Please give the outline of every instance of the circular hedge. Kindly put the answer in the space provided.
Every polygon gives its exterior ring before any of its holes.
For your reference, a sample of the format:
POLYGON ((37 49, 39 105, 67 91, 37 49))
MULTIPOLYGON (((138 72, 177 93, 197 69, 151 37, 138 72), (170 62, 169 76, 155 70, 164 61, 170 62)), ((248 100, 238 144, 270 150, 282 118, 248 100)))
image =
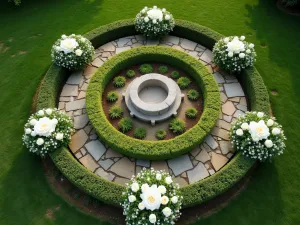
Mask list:
POLYGON ((95 129, 101 140, 107 144, 110 148, 130 157, 154 160, 159 160, 173 158, 192 150, 204 140, 214 126, 219 117, 221 104, 218 86, 213 76, 202 63, 187 54, 172 48, 157 46, 145 46, 136 48, 120 53, 104 63, 92 77, 87 90, 86 99, 86 108, 89 119, 95 129), (123 134, 112 126, 105 114, 102 104, 103 93, 107 84, 112 78, 116 74, 121 70, 140 63, 150 62, 163 62, 180 68, 184 70, 193 77, 202 90, 204 98, 204 109, 201 117, 197 124, 182 134, 172 139, 157 142, 156 141, 139 140, 123 134))
MULTIPOLYGON (((125 186, 107 180, 96 175, 83 166, 72 154, 68 148, 63 147, 50 154, 51 159, 57 167, 67 179, 83 191, 105 203, 120 207, 120 203, 122 194, 125 190, 125 186)), ((254 165, 256 161, 245 158, 239 151, 220 171, 205 179, 181 188, 183 196, 183 206, 184 208, 199 204, 205 203, 233 188, 247 173, 254 165)), ((37 99, 36 110, 44 108, 57 107, 59 94, 68 77, 71 74, 67 70, 52 64, 45 75, 40 87, 37 99)), ((255 68, 249 68, 237 76, 248 98, 248 101, 252 110, 264 112, 269 115, 270 113, 270 106, 268 93, 261 76, 255 68)), ((218 40, 224 36, 208 28, 191 22, 180 20, 176 20, 176 26, 171 34, 191 40, 211 49, 218 40)), ((134 26, 134 18, 128 20, 118 21, 95 29, 85 35, 92 43, 96 47, 119 38, 136 34, 134 26)))

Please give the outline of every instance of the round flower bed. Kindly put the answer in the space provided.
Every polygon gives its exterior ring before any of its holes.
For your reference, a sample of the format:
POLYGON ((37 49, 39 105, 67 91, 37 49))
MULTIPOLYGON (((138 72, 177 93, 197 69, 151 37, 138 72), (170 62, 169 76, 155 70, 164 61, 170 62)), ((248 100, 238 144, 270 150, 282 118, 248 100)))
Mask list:
MULTIPOLYGON (((63 147, 58 149, 50 154, 52 160, 57 167, 72 183, 85 192, 105 203, 117 206, 122 202, 122 192, 126 191, 126 187, 106 180, 93 173, 79 163, 70 152, 68 148, 63 147)), ((235 188, 237 183, 242 179, 253 166, 255 161, 244 157, 241 153, 237 153, 231 161, 217 173, 208 178, 187 186, 180 188, 183 197, 182 204, 184 208, 199 204, 206 203, 230 190, 235 188)), ((250 106, 252 110, 261 111, 270 114, 270 107, 268 93, 260 75, 254 68, 243 70, 241 75, 237 77, 247 95, 250 106)), ((68 71, 53 64, 47 72, 40 87, 37 100, 37 110, 56 106, 59 93, 66 80, 69 75, 68 71)), ((194 41, 202 45, 212 49, 214 45, 223 36, 210 29, 197 24, 181 20, 176 20, 176 26, 172 34, 176 36, 182 36, 187 39, 194 41)), ((121 37, 136 34, 133 18, 128 20, 120 21, 100 27, 88 33, 86 37, 97 47, 121 37)), ((92 113, 96 114, 100 108, 96 108, 92 113)), ((207 113, 213 112, 216 110, 210 109, 207 113)), ((209 120, 202 120, 210 124, 209 120)), ((208 85, 208 80, 204 82, 208 85)))
POLYGON ((64 113, 56 109, 47 108, 49 109, 40 109, 36 114, 31 115, 24 127, 25 133, 23 136, 23 141, 24 145, 28 148, 30 152, 37 154, 43 157, 48 153, 62 146, 67 146, 71 139, 71 135, 73 131, 73 126, 71 118, 64 113))
POLYGON ((219 116, 220 108, 220 95, 218 90, 218 86, 213 77, 205 67, 198 61, 187 54, 174 49, 163 47, 156 47, 149 46, 147 47, 141 47, 123 52, 105 62, 103 66, 99 68, 95 75, 92 77, 88 87, 86 99, 86 107, 89 118, 92 124, 102 141, 103 141, 114 150, 131 157, 156 160, 167 159, 181 155, 191 150, 201 143, 211 130, 215 124, 219 116), (105 87, 115 74, 121 70, 138 63, 144 63, 148 61, 162 62, 178 66, 183 70, 192 75, 194 79, 201 88, 204 98, 204 109, 201 117, 197 124, 185 132, 176 132, 182 134, 172 139, 161 141, 145 141, 130 137, 123 134, 113 127, 106 117, 101 103, 105 87))
POLYGON ((239 117, 239 118, 234 124, 231 130, 230 134, 230 138, 232 143, 237 151, 241 151, 243 155, 250 158, 259 160, 264 161, 268 159, 272 159, 274 156, 283 154, 285 147, 285 137, 281 126, 275 120, 275 118, 271 118, 262 112, 248 112, 244 115, 239 117))
POLYGON ((59 66, 61 66, 70 70, 78 70, 84 68, 87 64, 91 62, 94 54, 94 48, 89 40, 82 36, 73 34, 69 36, 63 35, 62 34, 61 38, 56 41, 52 48, 51 52, 52 60, 59 66))
POLYGON ((135 23, 135 27, 137 31, 142 33, 143 34, 147 37, 152 37, 152 38, 166 35, 171 31, 172 31, 175 25, 175 22, 173 17, 172 14, 164 9, 157 8, 157 6, 153 6, 153 8, 144 7, 136 16, 135 23))
POLYGON ((174 183, 171 177, 163 171, 146 170, 145 168, 135 177, 133 177, 127 186, 126 190, 123 194, 123 199, 122 206, 124 210, 124 214, 126 217, 126 224, 136 225, 141 224, 157 224, 166 225, 175 224, 175 222, 180 216, 180 212, 182 201, 182 197, 179 190, 179 185, 174 183))
POLYGON ((214 61, 218 66, 227 71, 240 73, 243 70, 248 67, 252 67, 255 61, 256 55, 254 48, 254 44, 244 41, 246 36, 237 37, 236 35, 235 37, 231 36, 231 37, 222 38, 216 43, 213 49, 213 53, 214 61))

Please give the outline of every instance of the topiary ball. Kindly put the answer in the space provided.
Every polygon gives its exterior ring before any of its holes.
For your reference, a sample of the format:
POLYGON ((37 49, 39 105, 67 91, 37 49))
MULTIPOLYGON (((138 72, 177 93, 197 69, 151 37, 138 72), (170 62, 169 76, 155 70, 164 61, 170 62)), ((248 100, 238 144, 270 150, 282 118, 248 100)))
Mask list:
POLYGON ((111 119, 118 119, 122 117, 123 115, 123 109, 119 106, 112 106, 109 110, 109 115, 111 119))
POLYGON ((162 140, 165 139, 167 133, 166 132, 164 129, 159 129, 158 131, 157 129, 155 136, 158 140, 162 140))
POLYGON ((126 82, 126 78, 123 76, 118 76, 114 78, 113 83, 115 87, 119 88, 124 87, 126 82))
POLYGON ((194 101, 198 99, 199 99, 200 95, 199 92, 193 89, 192 89, 188 91, 187 95, 188 99, 194 101))
POLYGON ((136 128, 134 131, 134 137, 138 139, 142 139, 146 137, 147 132, 145 128, 136 128))
POLYGON ((182 77, 178 79, 177 82, 178 86, 182 89, 186 89, 190 84, 191 82, 189 78, 186 77, 182 77))
POLYGON ((145 74, 152 73, 153 72, 153 68, 152 65, 148 64, 142 64, 139 68, 139 70, 141 74, 145 74))
POLYGON ((129 70, 126 72, 126 76, 129 78, 133 78, 136 74, 134 70, 129 70))
POLYGON ((183 120, 176 118, 172 120, 169 125, 169 129, 175 134, 180 134, 184 133, 185 129, 186 129, 185 122, 183 120))
POLYGON ((180 76, 179 72, 177 71, 173 71, 171 74, 171 76, 172 78, 177 80, 180 76))
POLYGON ((118 122, 119 130, 124 133, 128 132, 129 131, 133 128, 133 123, 131 119, 126 117, 124 118, 123 118, 118 122))
POLYGON ((158 68, 159 72, 159 73, 164 74, 166 74, 168 71, 168 67, 166 66, 161 66, 158 68))
POLYGON ((193 108, 188 108, 185 113, 186 117, 191 118, 196 118, 198 113, 197 109, 193 108))
POLYGON ((106 99, 108 102, 114 102, 118 100, 118 93, 114 91, 109 91, 111 92, 108 92, 106 99))

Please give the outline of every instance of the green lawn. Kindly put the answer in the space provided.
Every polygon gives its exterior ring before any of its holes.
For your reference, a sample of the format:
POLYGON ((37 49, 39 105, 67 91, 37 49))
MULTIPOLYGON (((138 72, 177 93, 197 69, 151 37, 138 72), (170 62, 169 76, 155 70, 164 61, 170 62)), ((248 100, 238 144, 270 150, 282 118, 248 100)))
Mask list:
MULTIPOLYGON (((21 7, 15 7, 4 0, 0 2, 0 76, 1 98, 0 125, 1 129, 0 144, 1 159, 0 168, 0 225, 23 225, 32 224, 36 225, 53 224, 61 225, 104 224, 95 219, 81 213, 67 204, 51 191, 44 176, 40 160, 27 152, 22 146, 21 137, 23 130, 23 125, 28 118, 33 95, 40 80, 50 64, 50 49, 53 42, 63 33, 69 34, 73 33, 82 34, 98 26, 121 19, 132 18, 144 5, 146 1, 134 0, 76 0, 23 0, 21 7), (50 220, 45 216, 47 209, 53 209, 60 204, 60 210, 55 212, 56 220, 50 220)), ((183 0, 179 1, 169 0, 154 1, 150 0, 148 6, 155 4, 162 7, 166 7, 177 18, 189 20, 209 27, 226 35, 238 35, 245 34, 250 41, 255 43, 258 56, 256 66, 263 77, 269 90, 277 89, 278 96, 271 96, 273 112, 285 128, 288 148, 284 155, 278 158, 271 164, 267 163, 260 166, 247 189, 227 207, 214 215, 197 223, 208 225, 290 225, 300 224, 299 210, 300 206, 300 161, 298 157, 300 146, 300 97, 300 18, 286 15, 275 8, 275 0, 183 0)))

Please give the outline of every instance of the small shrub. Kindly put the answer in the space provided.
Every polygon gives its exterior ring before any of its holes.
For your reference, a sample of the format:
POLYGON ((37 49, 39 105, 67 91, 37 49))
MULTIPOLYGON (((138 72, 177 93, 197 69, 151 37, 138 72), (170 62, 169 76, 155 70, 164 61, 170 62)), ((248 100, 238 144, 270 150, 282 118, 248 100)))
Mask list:
POLYGON ((196 118, 198 113, 197 109, 193 108, 188 108, 185 113, 186 117, 191 118, 196 118))
POLYGON ((124 87, 126 82, 126 78, 123 76, 118 76, 114 78, 113 83, 115 87, 119 88, 124 87))
POLYGON ((186 129, 185 122, 177 118, 176 118, 172 120, 169 125, 169 129, 175 134, 180 134, 184 133, 185 129, 186 129))
POLYGON ((165 139, 167 133, 166 132, 164 129, 161 129, 157 130, 157 131, 155 135, 158 140, 162 140, 165 139))
POLYGON ((192 89, 188 91, 187 95, 188 99, 194 101, 198 99, 199 99, 200 94, 199 93, 199 92, 193 89, 192 89))
POLYGON ((190 84, 191 82, 189 78, 186 77, 182 77, 178 79, 177 82, 178 86, 182 89, 186 89, 190 84))
POLYGON ((136 16, 135 21, 135 29, 139 32, 146 36, 146 37, 155 38, 167 35, 168 33, 172 31, 175 25, 175 21, 171 13, 167 11, 164 9, 157 8, 157 6, 153 6, 153 8, 144 7, 136 16))
POLYGON ((164 74, 166 74, 168 71, 168 67, 166 66, 161 66, 158 68, 159 72, 159 73, 164 74))
POLYGON ((139 72, 140 70, 141 74, 147 74, 153 72, 153 68, 152 65, 148 64, 143 64, 139 67, 139 72))
POLYGON ((118 93, 114 91, 110 91, 110 93, 109 91, 106 98, 108 102, 114 102, 118 100, 118 93))
POLYGON ((134 137, 140 139, 142 139, 146 137, 147 132, 145 128, 136 128, 134 131, 134 137))
POLYGON ((111 119, 118 119, 122 117, 123 115, 123 109, 119 106, 112 106, 109 110, 109 115, 111 119))
POLYGON ((136 74, 134 70, 129 70, 126 72, 126 76, 129 78, 133 78, 136 74))
POLYGON ((180 76, 179 72, 177 71, 173 71, 171 74, 171 76, 172 78, 177 80, 180 76))
POLYGON ((125 133, 129 131, 133 128, 133 123, 131 119, 129 118, 123 118, 119 121, 118 125, 121 132, 125 133))
POLYGON ((82 36, 73 34, 68 36, 62 34, 61 38, 56 41, 52 47, 51 53, 52 61, 57 65, 66 68, 70 70, 78 70, 83 69, 86 65, 90 63, 94 54, 94 48, 89 40, 82 36))

